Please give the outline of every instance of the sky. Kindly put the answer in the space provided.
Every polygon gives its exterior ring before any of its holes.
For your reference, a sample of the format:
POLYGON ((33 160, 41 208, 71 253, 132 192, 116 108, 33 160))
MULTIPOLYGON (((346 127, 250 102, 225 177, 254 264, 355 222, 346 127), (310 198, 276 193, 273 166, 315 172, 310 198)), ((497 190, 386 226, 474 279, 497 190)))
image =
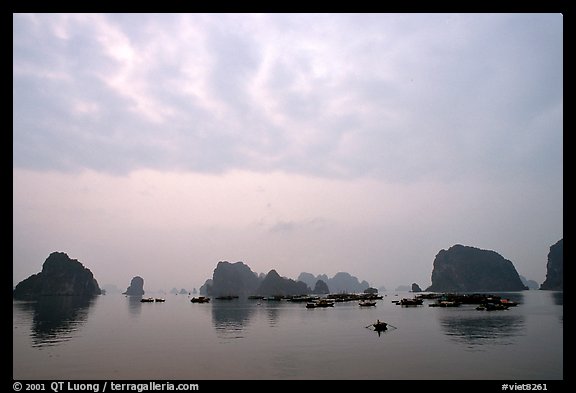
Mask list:
POLYGON ((563 237, 563 19, 559 14, 13 14, 13 284, 39 271, 50 252, 63 251, 89 268, 101 286, 111 283, 124 290, 136 274, 144 278, 145 291, 200 288, 220 261, 242 261, 258 274, 276 269, 280 275, 295 279, 302 271, 332 276, 341 270, 388 290, 415 282, 423 288, 430 285, 434 259, 439 251, 458 244, 493 250, 512 262, 519 274, 541 283, 545 280, 548 248, 563 237))

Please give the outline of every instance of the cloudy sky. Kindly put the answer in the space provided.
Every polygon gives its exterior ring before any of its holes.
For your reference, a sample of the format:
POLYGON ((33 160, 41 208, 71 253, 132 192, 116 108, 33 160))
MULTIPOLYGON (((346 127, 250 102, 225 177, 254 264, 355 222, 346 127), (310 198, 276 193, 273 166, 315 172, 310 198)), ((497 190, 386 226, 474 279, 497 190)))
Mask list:
POLYGON ((62 251, 91 269, 100 284, 114 284, 124 290, 133 276, 141 275, 148 290, 199 287, 211 274, 218 261, 243 261, 258 273, 275 269, 282 275, 294 278, 302 271, 331 276, 342 270, 387 289, 416 282, 422 287, 429 286, 435 254, 457 243, 496 251, 513 262, 519 273, 540 283, 545 279, 548 248, 563 236, 563 18, 560 14, 17 14, 13 15, 13 285, 39 270, 50 252, 62 251))

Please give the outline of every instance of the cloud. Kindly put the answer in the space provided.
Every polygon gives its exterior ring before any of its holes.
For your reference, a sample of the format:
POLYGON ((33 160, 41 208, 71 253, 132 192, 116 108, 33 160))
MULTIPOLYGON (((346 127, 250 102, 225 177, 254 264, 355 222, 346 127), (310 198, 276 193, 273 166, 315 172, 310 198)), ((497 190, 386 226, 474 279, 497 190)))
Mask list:
POLYGON ((329 224, 330 220, 324 218, 316 217, 300 221, 286 221, 280 220, 270 227, 268 231, 272 234, 292 234, 298 231, 312 231, 317 232, 327 228, 325 227, 329 224))
POLYGON ((253 14, 111 15, 75 14, 28 15, 14 14, 13 36, 14 166, 28 169, 71 171, 89 169, 122 175, 138 169, 161 169, 221 173, 229 170, 282 171, 328 177, 370 176, 395 182, 431 177, 446 181, 469 177, 545 176, 562 169, 562 19, 551 15, 359 15, 253 14), (534 161, 545 164, 534 169, 534 161))

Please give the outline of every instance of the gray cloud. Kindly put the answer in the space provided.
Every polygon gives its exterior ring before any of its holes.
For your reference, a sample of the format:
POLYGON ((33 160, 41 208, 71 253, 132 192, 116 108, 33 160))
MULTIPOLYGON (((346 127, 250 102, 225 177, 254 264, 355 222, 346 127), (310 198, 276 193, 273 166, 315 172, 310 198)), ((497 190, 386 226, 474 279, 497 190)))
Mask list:
POLYGON ((401 182, 429 176, 446 180, 468 177, 547 176, 562 170, 562 19, 552 15, 333 15, 18 15, 14 15, 13 42, 14 166, 44 170, 72 171, 85 168, 112 173, 125 173, 142 168, 219 172, 231 169, 276 170, 324 176, 372 176, 401 182))
POLYGON ((279 220, 268 229, 268 232, 272 234, 293 234, 296 232, 309 232, 307 231, 317 232, 321 231, 326 228, 330 220, 320 217, 310 218, 310 219, 295 221, 287 221, 279 220))

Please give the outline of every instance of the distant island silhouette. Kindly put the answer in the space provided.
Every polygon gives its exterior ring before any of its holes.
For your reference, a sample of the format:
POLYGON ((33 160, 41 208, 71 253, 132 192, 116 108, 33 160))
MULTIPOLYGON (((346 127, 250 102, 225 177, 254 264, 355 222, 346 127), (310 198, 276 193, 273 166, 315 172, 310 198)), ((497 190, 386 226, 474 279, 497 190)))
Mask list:
POLYGON ((139 276, 134 276, 136 277, 133 277, 129 286, 125 292, 123 293, 124 295, 135 296, 140 296, 144 295, 145 292, 143 288, 144 286, 144 282, 143 278, 139 276))
MULTIPOLYGON (((246 264, 242 262, 231 263, 226 261, 219 261, 211 277, 199 289, 200 294, 206 296, 244 296, 259 295, 263 296, 341 293, 360 293, 372 288, 366 280, 360 281, 355 277, 346 272, 338 272, 331 279, 325 274, 315 276, 303 271, 296 280, 281 276, 274 268, 265 275, 256 273, 246 264)), ((528 282, 532 288, 537 287, 537 283, 520 276, 511 261, 506 259, 495 251, 457 244, 446 250, 440 250, 433 261, 432 284, 424 291, 431 292, 468 292, 515 291, 528 290, 528 282)), ((29 277, 17 284, 13 291, 13 299, 37 299, 43 296, 91 296, 103 294, 91 271, 78 261, 70 258, 65 252, 52 252, 42 266, 42 271, 29 277)), ((539 287, 543 290, 563 290, 563 238, 550 247, 548 256, 546 281, 539 287)), ((134 276, 124 295, 140 296, 144 294, 144 280, 138 276, 134 276)), ((422 289, 414 282, 411 286, 399 286, 396 290, 418 292, 422 289)), ((187 290, 183 289, 177 293, 186 294, 187 290)))
POLYGON ((314 288, 318 280, 325 282, 329 289, 329 293, 360 293, 370 287, 369 283, 364 280, 360 282, 358 278, 346 272, 338 272, 330 279, 326 274, 322 274, 315 276, 312 274, 307 272, 303 272, 298 276, 298 280, 306 283, 310 288, 314 288))
POLYGON ((13 299, 34 299, 44 296, 92 296, 101 294, 101 290, 91 271, 76 259, 71 259, 66 253, 60 252, 52 252, 45 261, 42 267, 42 271, 29 277, 18 284, 13 291, 13 299))
POLYGON ((506 259, 496 252, 491 250, 483 250, 478 248, 457 244, 446 250, 442 250, 437 254, 433 264, 432 285, 425 290, 431 292, 508 291, 519 291, 529 289, 522 282, 512 262, 506 259))
POLYGON ((281 276, 274 268, 265 275, 255 273, 248 265, 241 261, 233 263, 226 261, 219 261, 214 271, 212 279, 207 279, 200 289, 200 294, 207 296, 225 296, 229 295, 244 296, 258 295, 267 296, 279 296, 338 293, 344 292, 351 293, 358 293, 362 292, 370 287, 367 281, 359 282, 357 278, 346 272, 338 272, 332 279, 325 275, 315 276, 309 273, 302 272, 296 280, 281 276))

